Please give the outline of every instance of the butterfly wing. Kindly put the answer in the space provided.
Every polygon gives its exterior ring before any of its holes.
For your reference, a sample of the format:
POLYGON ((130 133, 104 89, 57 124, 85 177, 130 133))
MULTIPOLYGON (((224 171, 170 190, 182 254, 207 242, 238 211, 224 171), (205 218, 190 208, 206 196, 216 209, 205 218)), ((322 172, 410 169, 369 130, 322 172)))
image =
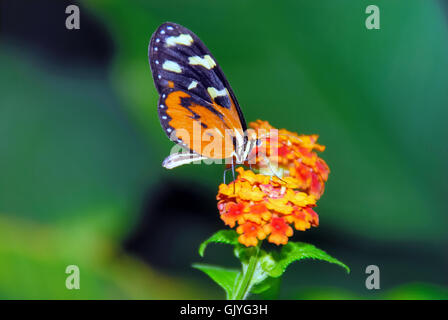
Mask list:
POLYGON ((231 157, 236 145, 244 145, 244 133, 247 128, 243 115, 233 92, 221 69, 212 55, 199 38, 191 31, 177 24, 171 23, 163 23, 152 36, 149 46, 149 59, 155 85, 160 96, 159 101, 158 112, 162 127, 169 138, 193 152, 208 158, 223 159, 231 157))

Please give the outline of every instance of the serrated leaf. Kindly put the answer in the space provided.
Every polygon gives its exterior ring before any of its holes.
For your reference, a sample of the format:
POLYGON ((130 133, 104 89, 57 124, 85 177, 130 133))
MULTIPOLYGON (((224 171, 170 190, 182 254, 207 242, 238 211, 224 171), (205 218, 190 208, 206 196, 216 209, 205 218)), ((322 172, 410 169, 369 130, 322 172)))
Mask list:
POLYGON ((232 296, 234 287, 237 279, 241 272, 239 270, 231 269, 215 266, 204 264, 193 264, 192 267, 197 269, 205 273, 221 287, 225 290, 226 294, 226 298, 228 299, 232 296))
POLYGON ((227 244, 234 245, 238 244, 238 234, 233 230, 220 230, 214 234, 209 238, 203 242, 201 244, 199 248, 199 254, 202 258, 203 256, 206 248, 209 243, 222 243, 227 244))
POLYGON ((349 267, 337 259, 332 257, 324 251, 317 248, 313 245, 305 243, 297 242, 290 242, 284 246, 279 253, 271 253, 275 263, 266 269, 271 277, 280 277, 284 272, 289 265, 294 262, 299 260, 306 259, 314 259, 326 261, 330 263, 336 264, 342 267, 349 273, 350 273, 349 267))

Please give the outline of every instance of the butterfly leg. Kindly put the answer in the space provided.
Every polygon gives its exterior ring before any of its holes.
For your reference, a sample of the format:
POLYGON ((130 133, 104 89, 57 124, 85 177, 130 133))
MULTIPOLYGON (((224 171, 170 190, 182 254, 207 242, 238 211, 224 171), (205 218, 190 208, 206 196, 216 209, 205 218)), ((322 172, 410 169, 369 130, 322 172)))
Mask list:
POLYGON ((234 194, 235 192, 235 179, 236 181, 235 174, 235 165, 233 159, 232 160, 232 168, 231 166, 232 171, 232 175, 234 184, 233 183, 234 187, 234 194))
POLYGON ((224 169, 223 178, 223 183, 226 184, 226 173, 233 168, 229 167, 224 169))

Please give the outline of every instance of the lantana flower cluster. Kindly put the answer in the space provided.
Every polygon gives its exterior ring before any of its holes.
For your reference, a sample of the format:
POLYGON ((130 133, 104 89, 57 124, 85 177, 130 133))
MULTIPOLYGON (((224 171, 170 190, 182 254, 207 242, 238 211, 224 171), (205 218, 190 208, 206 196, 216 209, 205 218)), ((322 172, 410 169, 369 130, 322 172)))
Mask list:
POLYGON ((256 131, 271 132, 265 137, 265 141, 258 148, 254 168, 263 173, 267 172, 266 168, 274 166, 274 170, 281 169, 281 178, 274 174, 258 174, 240 167, 236 169, 239 175, 236 180, 228 184, 220 184, 217 197, 220 216, 226 225, 232 228, 236 227, 239 242, 246 246, 256 246, 260 240, 266 239, 270 242, 279 245, 285 245, 293 234, 293 230, 304 231, 319 224, 319 219, 317 214, 313 209, 324 190, 324 183, 328 180, 329 169, 325 162, 317 156, 315 151, 323 151, 325 147, 316 143, 318 135, 305 136, 297 134, 284 129, 276 130, 268 122, 259 120, 249 125, 256 131))

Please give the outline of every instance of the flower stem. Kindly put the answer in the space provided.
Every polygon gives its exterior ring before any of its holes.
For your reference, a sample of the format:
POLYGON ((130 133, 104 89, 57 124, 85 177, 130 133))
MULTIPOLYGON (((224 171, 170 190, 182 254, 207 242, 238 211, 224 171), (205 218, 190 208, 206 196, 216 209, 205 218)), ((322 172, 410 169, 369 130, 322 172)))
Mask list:
POLYGON ((235 300, 245 300, 249 294, 250 292, 252 279, 258 262, 258 255, 260 250, 258 244, 255 248, 255 250, 254 254, 250 257, 248 266, 240 281, 238 281, 237 286, 237 288, 233 296, 235 300))

